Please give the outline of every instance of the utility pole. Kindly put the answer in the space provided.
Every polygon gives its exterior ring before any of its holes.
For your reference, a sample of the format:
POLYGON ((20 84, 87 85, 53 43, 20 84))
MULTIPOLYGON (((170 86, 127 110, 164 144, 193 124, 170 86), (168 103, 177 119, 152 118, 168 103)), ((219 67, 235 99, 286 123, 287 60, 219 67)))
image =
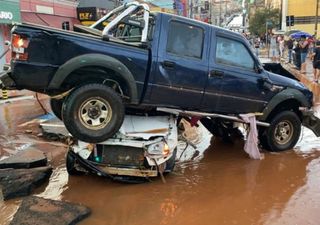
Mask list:
POLYGON ((315 34, 314 32, 315 38, 317 38, 318 23, 318 19, 319 5, 319 0, 316 0, 316 9, 315 24, 315 34))

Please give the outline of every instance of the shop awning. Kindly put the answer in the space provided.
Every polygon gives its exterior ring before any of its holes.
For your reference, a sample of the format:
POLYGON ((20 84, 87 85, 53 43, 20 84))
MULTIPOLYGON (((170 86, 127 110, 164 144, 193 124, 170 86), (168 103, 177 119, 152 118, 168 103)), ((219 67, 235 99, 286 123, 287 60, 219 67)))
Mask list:
POLYGON ((7 24, 11 24, 15 22, 21 22, 20 11, 20 1, 18 0, 0 0, 0 23, 7 24))

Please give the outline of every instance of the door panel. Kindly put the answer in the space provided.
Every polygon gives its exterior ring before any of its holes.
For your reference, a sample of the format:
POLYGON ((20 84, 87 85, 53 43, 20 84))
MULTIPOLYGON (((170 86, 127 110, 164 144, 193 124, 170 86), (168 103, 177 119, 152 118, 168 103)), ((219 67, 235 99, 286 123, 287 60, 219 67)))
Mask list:
POLYGON ((261 81, 266 75, 262 73, 260 74, 254 71, 255 60, 248 49, 245 43, 240 40, 234 39, 230 39, 229 37, 217 36, 215 39, 215 46, 210 55, 209 65, 210 75, 208 78, 208 84, 206 88, 203 103, 204 107, 207 107, 214 102, 213 108, 214 106, 215 111, 229 114, 238 113, 260 112, 265 106, 268 101, 272 96, 272 93, 264 89, 261 81))
POLYGON ((199 109, 201 101, 203 96, 205 84, 207 79, 208 67, 208 63, 207 59, 208 49, 206 43, 209 37, 209 33, 206 26, 202 26, 196 23, 194 24, 191 22, 187 24, 182 22, 170 19, 171 17, 167 15, 166 21, 162 23, 161 40, 159 44, 159 51, 156 74, 151 80, 152 89, 151 98, 151 103, 189 109, 199 109), (188 40, 185 33, 185 32, 189 31, 188 40), (191 41, 193 37, 195 41, 191 41))

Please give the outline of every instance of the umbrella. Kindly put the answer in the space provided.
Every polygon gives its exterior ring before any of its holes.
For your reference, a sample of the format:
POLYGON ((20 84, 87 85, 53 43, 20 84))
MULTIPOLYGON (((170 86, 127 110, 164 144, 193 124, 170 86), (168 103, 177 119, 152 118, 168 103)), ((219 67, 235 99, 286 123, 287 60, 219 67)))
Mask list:
POLYGON ((302 37, 303 36, 308 37, 312 37, 312 35, 308 33, 304 32, 298 32, 291 34, 290 37, 296 39, 298 39, 302 37))
POLYGON ((290 30, 284 33, 285 36, 289 36, 294 33, 301 32, 301 30, 290 30))

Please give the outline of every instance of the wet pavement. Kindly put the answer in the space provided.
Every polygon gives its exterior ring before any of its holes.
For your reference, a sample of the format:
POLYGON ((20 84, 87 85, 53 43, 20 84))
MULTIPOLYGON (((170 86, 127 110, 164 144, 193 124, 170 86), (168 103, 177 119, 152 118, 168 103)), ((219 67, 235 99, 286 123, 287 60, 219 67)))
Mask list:
MULTIPOLYGON (((209 140, 207 135, 198 141, 199 154, 192 160, 188 160, 189 149, 181 155, 182 162, 177 165, 174 172, 166 176, 166 185, 160 178, 148 183, 136 185, 113 182, 107 179, 91 175, 77 176, 70 177, 66 172, 65 163, 66 144, 58 142, 47 143, 43 138, 38 136, 40 131, 38 127, 27 122, 43 114, 43 110, 34 99, 10 103, 0 105, 0 158, 4 157, 31 146, 43 150, 47 155, 49 161, 53 167, 53 172, 48 183, 35 190, 35 195, 55 200, 62 200, 79 203, 88 206, 92 212, 90 217, 78 224, 85 225, 91 225, 154 224, 168 225, 173 224, 209 224, 269 224, 320 224, 320 139, 315 137, 310 131, 304 128, 301 138, 295 149, 280 153, 263 152, 265 158, 261 160, 250 160, 243 150, 243 140, 236 140, 234 144, 226 144, 213 137, 209 140)), ((15 199, 0 203, 0 225, 9 224, 22 199, 15 199)), ((319 85, 310 82, 306 84, 316 93, 315 101, 319 101, 319 85)), ((44 106, 48 109, 48 103, 44 106)))

